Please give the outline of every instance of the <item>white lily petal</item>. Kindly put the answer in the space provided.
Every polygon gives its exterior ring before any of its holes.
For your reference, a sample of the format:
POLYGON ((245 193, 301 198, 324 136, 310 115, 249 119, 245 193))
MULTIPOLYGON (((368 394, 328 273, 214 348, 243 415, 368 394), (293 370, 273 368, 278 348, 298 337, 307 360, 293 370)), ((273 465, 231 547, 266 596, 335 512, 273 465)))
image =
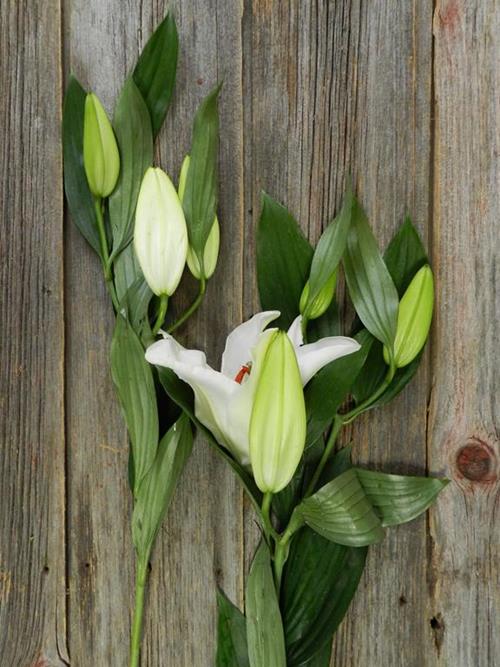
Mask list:
POLYGON ((146 351, 145 355, 148 362, 155 365, 172 368, 172 363, 180 362, 194 366, 206 366, 206 355, 202 351, 187 349, 181 345, 169 334, 162 331, 163 339, 152 344, 146 351))
POLYGON ((314 375, 322 368, 332 361, 343 356, 353 353, 360 349, 359 343, 351 338, 341 336, 324 338, 314 343, 304 345, 296 349, 297 358, 303 384, 305 386, 314 375))
POLYGON ((302 315, 298 315, 295 319, 288 330, 287 334, 290 339, 292 343, 296 348, 303 345, 302 322, 302 315))
POLYGON ((248 428, 253 397, 252 386, 240 385, 206 364, 205 354, 199 351, 186 349, 171 336, 167 334, 164 339, 153 344, 146 350, 146 358, 149 363, 170 368, 182 380, 191 386, 195 395, 195 415, 213 434, 216 439, 233 453, 243 465, 247 465, 249 461, 248 428))
POLYGON ((224 352, 222 358, 221 372, 226 376, 234 380, 243 365, 249 362, 251 358, 251 351, 257 343, 260 335, 268 324, 280 316, 280 311, 265 311, 255 315, 250 319, 234 329, 227 338, 224 352))

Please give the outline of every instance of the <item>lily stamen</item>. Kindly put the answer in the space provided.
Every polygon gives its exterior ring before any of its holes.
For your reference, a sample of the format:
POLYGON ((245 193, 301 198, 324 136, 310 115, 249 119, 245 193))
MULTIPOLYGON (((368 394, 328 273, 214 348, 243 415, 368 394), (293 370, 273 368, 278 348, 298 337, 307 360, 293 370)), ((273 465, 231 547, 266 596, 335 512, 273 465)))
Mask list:
POLYGON ((246 375, 250 375, 251 369, 251 363, 250 363, 243 365, 233 380, 237 383, 241 385, 246 375))

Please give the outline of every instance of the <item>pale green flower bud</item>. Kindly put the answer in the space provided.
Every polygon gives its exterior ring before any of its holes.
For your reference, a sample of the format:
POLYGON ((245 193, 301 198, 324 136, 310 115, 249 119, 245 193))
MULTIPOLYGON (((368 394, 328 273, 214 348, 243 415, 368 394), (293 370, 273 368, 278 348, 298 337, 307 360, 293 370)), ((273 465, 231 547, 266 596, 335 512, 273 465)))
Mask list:
POLYGON ((257 348, 252 373, 257 375, 254 401, 250 418, 249 437, 250 460, 255 481, 261 491, 276 493, 283 489, 290 481, 301 459, 305 445, 306 429, 306 417, 304 395, 301 377, 293 344, 287 334, 281 331, 271 331, 267 336, 263 336, 257 348))
MULTIPOLYGON (((214 273, 217 263, 220 244, 220 226, 216 215, 211 229, 205 245, 203 256, 203 277, 208 280, 214 273)), ((190 246, 188 250, 187 261, 188 267, 193 276, 199 281, 202 276, 202 272, 198 258, 190 246)), ((184 195, 188 170, 189 170, 190 156, 186 155, 183 161, 179 177, 178 192, 179 197, 182 203, 184 195)))
POLYGON ((335 271, 312 302, 309 307, 307 307, 310 289, 309 279, 306 283, 302 292, 299 307, 301 315, 305 315, 307 310, 307 318, 310 320, 316 319, 325 313, 334 298, 337 280, 337 271, 335 271))
MULTIPOLYGON (((434 287, 433 274, 429 265, 425 265, 416 273, 400 301, 398 315, 397 328, 394 347, 394 360, 397 368, 401 368, 411 363, 419 353, 427 340, 432 318, 434 298, 434 287)), ((389 364, 389 356, 388 351, 384 346, 384 360, 389 364)))
POLYGON ((136 210, 134 238, 135 251, 145 278, 152 291, 157 295, 172 295, 179 284, 186 261, 188 245, 187 230, 182 206, 174 186, 163 169, 150 167, 145 173, 139 193, 136 210))
POLYGON ((114 133, 111 124, 101 103, 95 94, 89 93, 86 97, 84 115, 83 147, 84 167, 90 190, 94 196, 101 198, 109 196, 116 186, 120 169, 120 157, 114 133))

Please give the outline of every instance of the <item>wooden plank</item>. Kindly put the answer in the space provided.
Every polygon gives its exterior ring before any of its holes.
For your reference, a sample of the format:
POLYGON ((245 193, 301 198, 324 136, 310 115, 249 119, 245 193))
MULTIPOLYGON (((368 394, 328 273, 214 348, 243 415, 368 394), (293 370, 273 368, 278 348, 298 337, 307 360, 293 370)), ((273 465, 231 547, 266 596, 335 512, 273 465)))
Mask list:
MULTIPOLYGON (((254 229, 260 208, 258 198, 261 187, 286 204, 314 241, 338 208, 346 175, 350 173, 380 241, 385 244, 409 210, 426 239, 427 235, 429 192, 432 3, 350 2, 330 3, 248 2, 244 25, 245 63, 245 140, 246 170, 245 309, 250 310, 257 304, 252 253, 254 229)), ((432 640, 426 615, 426 535, 424 518, 412 525, 393 531, 383 545, 372 548, 362 586, 336 641, 332 665, 400 665, 422 667, 414 648, 432 640)), ((366 416, 352 431, 357 459, 381 469, 405 472, 425 472, 426 456, 427 366, 425 362, 416 380, 392 406, 366 416)))
MULTIPOLYGON (((129 496, 126 479, 126 436, 109 378, 108 355, 112 316, 97 262, 74 229, 69 229, 67 270, 68 312, 68 394, 70 571, 70 649, 78 664, 127 664, 133 559, 129 535, 129 496)), ((149 665, 190 665, 204 667, 211 659, 215 643, 215 579, 235 601, 241 600, 241 490, 229 469, 202 443, 197 444, 153 558, 143 663, 149 665)), ((218 79, 224 77, 221 110, 222 140, 220 153, 222 192, 220 215, 222 230, 221 261, 199 314, 181 334, 183 342, 206 349, 210 360, 218 363, 227 332, 241 320, 241 227, 242 223, 241 140, 241 57, 239 8, 233 3, 168 3, 177 20, 181 44, 179 78, 172 113, 161 136, 158 154, 160 164, 176 177, 182 158, 189 148, 193 114, 201 100, 218 79)), ((101 2, 66 2, 66 41, 70 68, 98 93, 109 111, 119 87, 152 30, 167 10, 167 3, 129 7, 118 0, 107 2, 104 12, 101 2)), ((179 302, 186 304, 190 290, 189 285, 179 302)))
POLYGON ((500 396, 497 339, 500 307, 497 271, 500 249, 498 229, 500 172, 498 158, 500 145, 499 102, 500 78, 499 60, 500 8, 496 0, 468 2, 459 0, 451 2, 438 1, 434 17, 436 122, 433 252, 437 278, 437 306, 433 342, 433 384, 429 425, 429 457, 431 469, 445 471, 453 482, 431 515, 429 552, 430 562, 430 606, 435 646, 432 664, 483 667, 499 664, 500 646, 498 623, 500 616, 500 591, 499 458, 498 417, 500 396))
POLYGON ((0 438, 2 455, 0 461, 0 661, 4 666, 46 665, 61 667, 67 660, 65 637, 64 462, 65 458, 64 430, 62 217, 63 212, 60 146, 61 97, 59 3, 55 0, 39 3, 20 3, 12 0, 1 4, 0 29, 3 36, 0 45, 0 106, 2 158, 0 168, 0 192, 2 227, 1 258, 0 264, 2 292, 0 311, 2 350, 0 365, 0 438))

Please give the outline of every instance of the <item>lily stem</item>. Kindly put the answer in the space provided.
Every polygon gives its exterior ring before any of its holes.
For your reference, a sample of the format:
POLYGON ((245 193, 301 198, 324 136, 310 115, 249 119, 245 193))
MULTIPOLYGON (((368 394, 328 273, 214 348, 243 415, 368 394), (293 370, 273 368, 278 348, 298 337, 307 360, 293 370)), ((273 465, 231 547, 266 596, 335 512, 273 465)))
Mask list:
POLYGON ((390 384, 395 375, 396 367, 392 361, 389 369, 383 381, 372 395, 349 412, 342 416, 344 426, 345 425, 351 423, 355 418, 371 405, 383 394, 390 384))
POLYGON ((279 535, 275 530, 272 524, 270 516, 272 499, 273 495, 270 491, 264 494, 261 508, 263 527, 266 538, 269 544, 272 537, 276 542, 279 538, 279 535))
POLYGON ((135 605, 133 622, 131 639, 130 656, 130 667, 138 667, 139 665, 143 618, 145 592, 147 579, 148 557, 138 557, 136 569, 135 600, 135 605))
POLYGON ((96 216, 101 252, 101 256, 106 284, 107 288, 112 300, 115 310, 118 311, 119 305, 113 280, 107 239, 104 222, 102 204, 102 199, 99 197, 94 197, 94 205, 96 216))
POLYGON ((152 335, 156 336, 165 319, 167 311, 168 305, 168 295, 163 293, 160 297, 160 303, 158 311, 156 320, 152 330, 152 335))
POLYGON ((342 415, 336 414, 334 420, 333 425, 320 461, 309 483, 304 497, 309 497, 314 491, 317 483, 330 456, 335 443, 344 423, 342 415))
POLYGON ((206 288, 206 279, 201 277, 199 285, 199 290, 198 294, 196 298, 193 302, 175 322, 168 328, 167 332, 172 333, 184 323, 197 309, 200 305, 203 300, 205 294, 206 288))

